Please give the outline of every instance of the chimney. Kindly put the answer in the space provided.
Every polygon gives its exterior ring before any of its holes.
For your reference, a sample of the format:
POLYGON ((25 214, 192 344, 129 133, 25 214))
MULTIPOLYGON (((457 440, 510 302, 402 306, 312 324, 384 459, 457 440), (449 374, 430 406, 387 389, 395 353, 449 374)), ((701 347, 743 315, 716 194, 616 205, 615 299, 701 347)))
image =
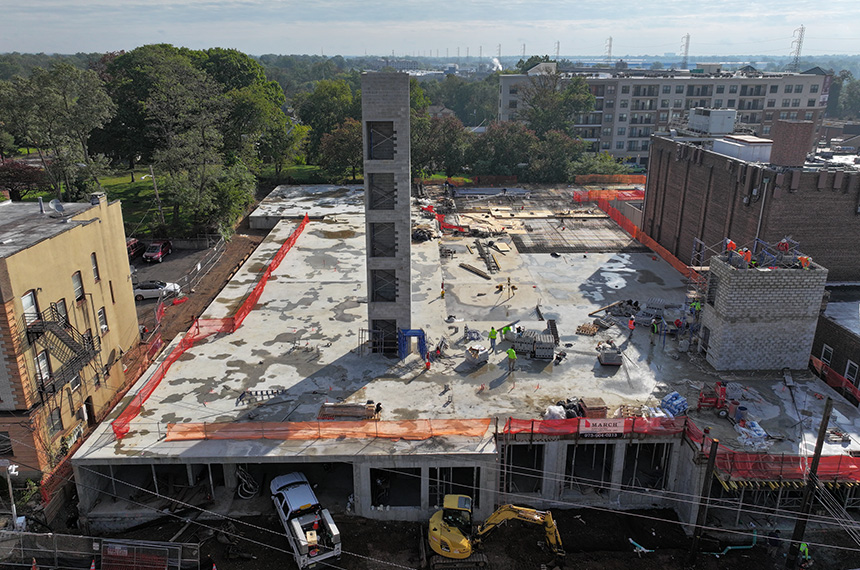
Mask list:
POLYGON ((43 199, 40 195, 38 198, 39 207, 40 211, 41 214, 45 214, 43 199))
POLYGON ((773 142, 771 153, 770 163, 775 166, 792 167, 802 167, 806 160, 807 155, 812 148, 814 130, 815 124, 811 121, 793 121, 779 120, 774 124, 771 134, 773 142))
POLYGON ((89 200, 91 205, 98 205, 106 200, 106 196, 104 192, 94 192, 89 195, 89 200))

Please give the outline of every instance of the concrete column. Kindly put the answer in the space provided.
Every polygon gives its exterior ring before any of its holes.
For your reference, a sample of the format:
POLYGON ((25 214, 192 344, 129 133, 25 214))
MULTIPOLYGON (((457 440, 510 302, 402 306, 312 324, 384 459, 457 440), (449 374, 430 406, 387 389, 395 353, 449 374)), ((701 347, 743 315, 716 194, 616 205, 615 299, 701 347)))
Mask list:
POLYGON ((613 454, 613 465, 611 481, 611 487, 609 495, 610 502, 615 503, 619 503, 621 494, 620 489, 622 482, 625 456, 628 440, 622 440, 615 444, 613 452, 607 452, 613 454))
POLYGON ((353 465, 354 497, 355 513, 360 516, 368 518, 372 518, 370 508, 372 501, 370 494, 371 485, 369 472, 370 468, 368 464, 356 461, 353 465))
POLYGON ((542 497, 549 501, 557 501, 562 499, 565 471, 565 464, 567 456, 567 445, 572 442, 566 441, 556 441, 544 443, 544 471, 543 475, 544 479, 542 497))
POLYGON ((237 466, 234 464, 229 464, 225 463, 223 466, 225 487, 232 492, 235 491, 238 485, 237 466))

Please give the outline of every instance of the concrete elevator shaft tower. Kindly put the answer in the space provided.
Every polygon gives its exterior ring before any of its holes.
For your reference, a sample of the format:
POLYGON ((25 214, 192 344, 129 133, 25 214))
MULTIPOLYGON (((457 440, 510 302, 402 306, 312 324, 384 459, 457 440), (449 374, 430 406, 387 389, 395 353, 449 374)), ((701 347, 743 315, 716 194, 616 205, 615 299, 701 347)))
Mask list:
POLYGON ((397 351, 397 329, 411 329, 411 220, 410 207, 411 185, 409 75, 401 73, 364 73, 361 78, 366 230, 366 255, 369 327, 374 351, 391 353, 397 351))

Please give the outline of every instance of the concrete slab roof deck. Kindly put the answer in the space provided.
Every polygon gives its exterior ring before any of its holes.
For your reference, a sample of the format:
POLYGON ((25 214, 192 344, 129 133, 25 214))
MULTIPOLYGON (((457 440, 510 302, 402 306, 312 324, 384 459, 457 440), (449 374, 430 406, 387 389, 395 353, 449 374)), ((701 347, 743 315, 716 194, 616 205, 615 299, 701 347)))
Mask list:
POLYGON ((860 337, 860 286, 849 286, 833 287, 829 288, 831 295, 824 314, 842 326, 860 337))
POLYGON ((12 202, 8 200, 0 203, 0 258, 9 257, 40 242, 54 237, 73 228, 91 223, 94 219, 82 220, 72 218, 95 206, 88 203, 63 203, 64 213, 59 214, 50 209, 47 203, 43 204, 46 213, 41 213, 38 202, 12 202))
MULTIPOLYGON (((382 404, 381 420, 508 418, 539 419, 547 407, 569 397, 602 397, 612 413, 620 406, 657 406, 664 395, 676 390, 689 400, 693 420, 729 447, 745 450, 731 424, 710 410, 695 411, 697 393, 717 380, 735 383, 750 416, 779 437, 770 448, 770 453, 807 453, 814 442, 823 403, 815 394, 834 396, 837 424, 851 433, 859 433, 860 412, 807 371, 794 372, 795 388, 784 387, 781 372, 717 373, 699 355, 678 354, 672 340, 651 345, 644 325, 629 339, 625 320, 595 336, 576 335, 576 326, 594 320, 587 314, 616 300, 636 299, 643 303, 682 305, 689 287, 672 267, 654 255, 637 253, 520 254, 514 249, 496 257, 501 270, 486 280, 460 267, 460 263, 486 268, 476 252, 467 250, 472 240, 444 237, 441 243, 454 251, 454 258, 441 258, 437 240, 412 244, 413 327, 424 329, 432 349, 445 337, 448 347, 427 372, 417 354, 403 361, 359 351, 360 329, 367 328, 364 216, 340 213, 335 219, 310 222, 269 283, 257 305, 237 332, 215 336, 190 349, 173 365, 123 439, 115 442, 106 421, 74 456, 80 462, 228 461, 252 457, 259 462, 335 460, 358 454, 403 455, 465 454, 490 457, 495 451, 491 427, 483 437, 450 436, 410 442, 378 439, 212 441, 164 442, 163 435, 168 422, 279 422, 315 420, 322 403, 341 401, 359 404, 371 399, 382 404), (475 343, 489 346, 485 336, 490 327, 514 323, 542 333, 547 323, 538 319, 556 319, 565 359, 559 363, 520 356, 514 373, 508 373, 503 341, 485 366, 471 367, 464 360, 465 349, 475 343), (596 343, 611 338, 624 350, 624 365, 603 368, 596 360, 596 343), (283 394, 263 401, 237 400, 244 390, 278 390, 283 394), (464 342, 466 326, 481 333, 482 341, 464 342), (517 290, 496 289, 509 281, 517 290), (447 290, 444 299, 439 295, 442 282, 447 290)), ((292 230, 295 222, 281 222, 203 316, 227 315, 251 286, 255 275, 292 230)), ((860 443, 824 447, 826 455, 860 450, 860 443)), ((142 387, 147 375, 129 392, 129 397, 142 387)))
POLYGON ((281 219, 300 219, 306 214, 312 219, 319 219, 345 213, 364 215, 364 190, 362 185, 316 185, 304 186, 282 185, 275 188, 258 206, 248 219, 252 228, 273 228, 281 219))

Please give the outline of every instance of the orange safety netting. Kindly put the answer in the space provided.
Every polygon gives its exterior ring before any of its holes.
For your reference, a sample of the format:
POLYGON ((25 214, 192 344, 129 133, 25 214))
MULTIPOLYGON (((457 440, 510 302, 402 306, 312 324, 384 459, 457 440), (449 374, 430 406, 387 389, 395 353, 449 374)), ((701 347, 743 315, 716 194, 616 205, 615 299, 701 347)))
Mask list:
POLYGON ((128 434, 130 422, 138 416, 144 404, 160 383, 173 363, 184 353, 198 342, 212 335, 225 332, 231 333, 237 330, 258 301, 270 276, 277 268, 303 231, 309 220, 307 213, 302 221, 280 248, 263 272, 255 287, 239 308, 233 317, 214 319, 198 319, 174 348, 158 366, 152 375, 113 422, 111 426, 118 440, 128 434))
MULTIPOLYGON (((715 468, 730 480, 797 481, 805 480, 812 458, 789 454, 735 452, 718 443, 715 468)), ((860 481, 860 459, 845 455, 820 457, 817 475, 823 481, 860 481)), ((686 430, 687 438, 700 445, 703 452, 709 454, 712 438, 704 434, 693 422, 688 419, 686 430)))
POLYGON ((631 201, 644 200, 644 190, 625 190, 604 189, 600 190, 577 190, 573 192, 573 198, 576 203, 595 202, 601 199, 612 200, 631 201))
MULTIPOLYGON (((595 420, 587 418, 578 418, 551 420, 526 420, 509 418, 505 424, 503 433, 510 434, 530 433, 542 435, 570 435, 580 433, 581 427, 595 420)), ((674 418, 638 418, 623 418, 623 428, 617 432, 625 434, 634 433, 656 435, 672 435, 684 432, 686 418, 682 417, 674 418)))
POLYGON ((574 182, 581 185, 592 184, 646 184, 646 175, 610 175, 590 174, 588 175, 576 175, 574 182))
POLYGON ((440 420, 429 419, 425 420, 375 421, 370 420, 329 422, 323 421, 293 422, 190 423, 169 424, 166 437, 166 441, 217 440, 253 440, 258 439, 281 440, 305 440, 350 438, 354 439, 371 438, 414 440, 424 440, 439 436, 451 436, 484 437, 489 427, 491 419, 440 420))
POLYGON ((834 388, 843 390, 860 402, 860 390, 850 381, 843 376, 839 374, 818 358, 810 356, 810 360, 814 369, 821 379, 822 379, 830 386, 834 388))

